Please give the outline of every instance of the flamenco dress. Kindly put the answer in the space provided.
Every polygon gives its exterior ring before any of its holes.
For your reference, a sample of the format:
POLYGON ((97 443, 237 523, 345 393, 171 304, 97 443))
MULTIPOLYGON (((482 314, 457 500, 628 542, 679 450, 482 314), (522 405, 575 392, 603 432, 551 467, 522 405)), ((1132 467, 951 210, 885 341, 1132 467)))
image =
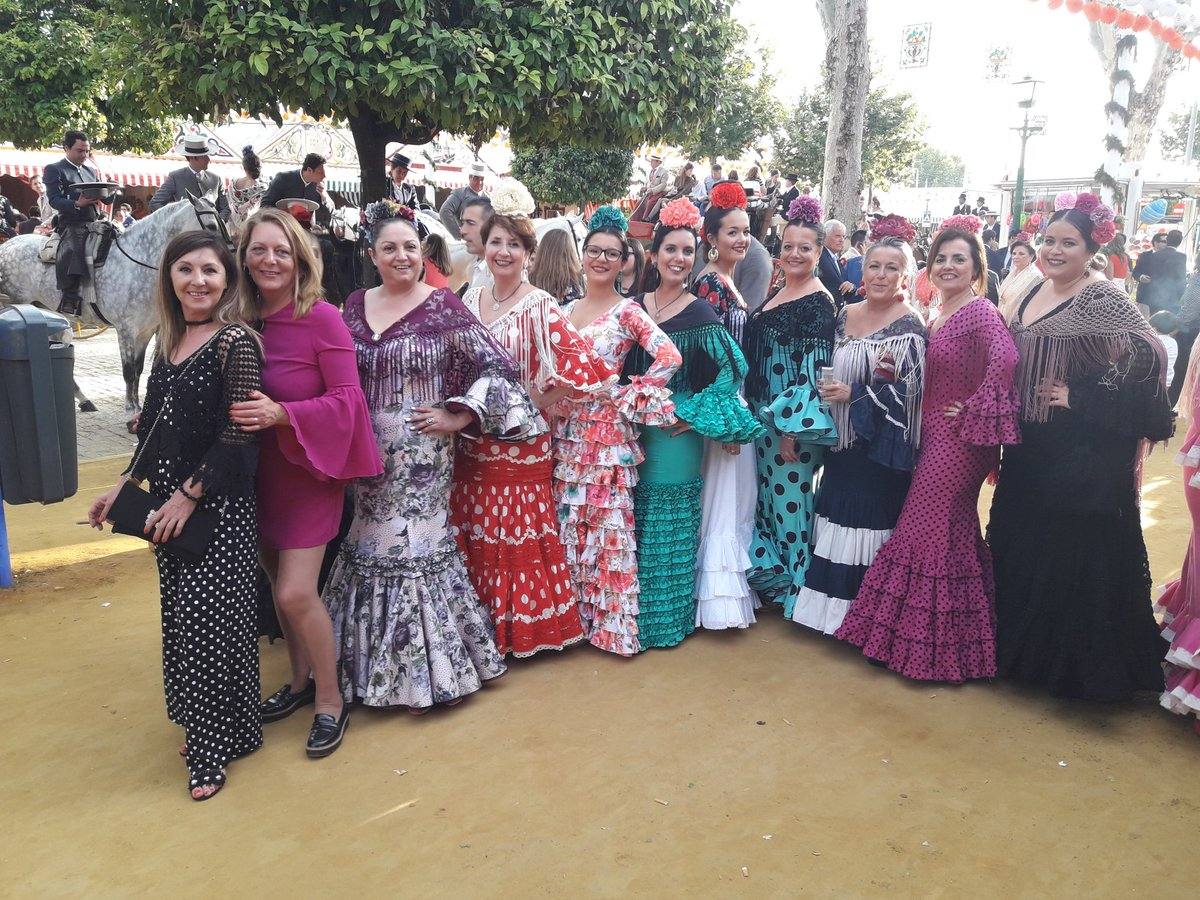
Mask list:
MULTIPOLYGON (((756 459, 752 442, 735 454, 728 453, 717 441, 705 440, 701 471, 703 486, 701 496, 701 535, 696 564, 696 626, 710 630, 746 628, 756 621, 754 610, 762 605, 748 583, 747 573, 751 566, 749 552, 754 532, 757 485, 756 459)), ((718 272, 710 270, 697 279, 693 291, 716 311, 724 328, 737 344, 741 345, 747 317, 746 308, 734 286, 718 272)), ((745 406, 744 392, 740 392, 738 402, 745 406)))
POLYGON ((1162 691, 1161 644, 1152 612, 1150 575, 1139 510, 1139 471, 1146 441, 1166 440, 1173 431, 1173 415, 1163 380, 1165 361, 1161 344, 1121 288, 1108 281, 1095 281, 1034 322, 1025 316, 1036 289, 1021 303, 1011 327, 1022 357, 1016 378, 1021 394, 1021 447, 1006 448, 992 505, 988 535, 995 562, 999 674, 1061 696, 1106 701, 1123 699, 1138 691, 1162 691), (1068 383, 1068 408, 1050 408, 1036 390, 1046 379, 1068 383))
POLYGON ((766 427, 766 433, 755 442, 758 476, 755 529, 750 551, 749 584, 759 595, 782 605, 785 616, 791 616, 809 568, 816 474, 826 447, 837 443, 836 424, 816 391, 818 369, 827 365, 831 356, 835 322, 835 304, 823 290, 774 307, 761 308, 750 315, 746 325, 744 345, 749 371, 746 381, 746 398, 766 427), (780 453, 785 435, 796 441, 797 462, 787 462, 780 453))
POLYGON ((340 686, 346 702, 357 699, 369 706, 419 709, 457 700, 478 690, 483 682, 503 674, 506 667, 495 643, 493 620, 469 579, 463 555, 450 530, 449 514, 455 438, 422 434, 408 424, 415 405, 472 413, 473 421, 456 439, 467 444, 485 433, 518 439, 546 429, 519 383, 514 362, 450 290, 432 291, 423 303, 379 334, 373 330, 364 313, 364 291, 349 296, 343 313, 355 344, 358 366, 385 470, 380 476, 358 480, 354 488, 354 519, 340 549, 323 596, 332 621, 340 686))
MULTIPOLYGON (((539 413, 540 427, 529 436, 509 438, 490 434, 458 444, 450 516, 474 586, 492 615, 499 652, 524 657, 549 649, 561 649, 584 639, 577 593, 573 587, 557 519, 551 485, 554 466, 549 429, 539 413)), ((515 362, 522 387, 544 392, 561 385, 581 394, 603 392, 618 378, 571 325, 549 293, 535 288, 505 313, 485 327, 515 362)), ((478 318, 481 288, 472 288, 463 298, 464 306, 478 318)))
POLYGON ((996 670, 994 599, 991 556, 980 532, 978 497, 983 481, 998 463, 1000 445, 1019 442, 1017 394, 1013 382, 1017 351, 999 313, 985 296, 978 296, 956 311, 930 335, 925 355, 925 382, 921 420, 921 449, 910 488, 894 531, 875 556, 835 636, 860 648, 866 656, 911 679, 950 682, 994 677, 996 670), (947 406, 962 403, 958 416, 946 416, 947 406))
POLYGON ((633 497, 643 456, 636 426, 664 426, 674 421, 674 406, 667 386, 682 360, 672 342, 634 300, 623 299, 579 331, 598 356, 613 370, 620 372, 630 351, 639 345, 652 361, 643 374, 588 396, 561 400, 554 409, 555 457, 554 490, 562 536, 588 640, 599 649, 631 657, 642 649, 638 628, 640 588, 633 497))
POLYGON ((217 516, 217 523, 201 561, 186 561, 160 546, 154 546, 160 584, 164 690, 169 720, 185 729, 190 788, 220 783, 214 773, 261 746, 260 688, 256 620, 258 545, 254 490, 258 443, 255 434, 243 431, 228 419, 228 408, 260 388, 260 353, 257 340, 243 326, 227 325, 178 366, 158 355, 148 380, 145 407, 139 422, 137 449, 127 473, 133 480, 148 480, 151 494, 165 499, 189 479, 202 485, 203 497, 196 509, 217 516))
MULTIPOLYGON (((642 649, 675 646, 697 626, 696 576, 701 520, 702 462, 705 439, 722 443, 747 443, 765 431, 741 400, 738 390, 746 371, 744 358, 712 307, 698 298, 670 319, 658 324, 682 356, 682 364, 669 382, 676 418, 691 426, 691 430, 672 436, 671 426, 645 426, 641 431, 642 461, 634 494, 637 554, 641 594, 637 624, 642 649)), ((625 358, 625 377, 643 376, 654 361, 639 345, 625 358)), ((644 296, 637 302, 645 309, 644 296)))
POLYGON ((1169 643, 1164 665, 1166 682, 1161 698, 1162 706, 1178 714, 1197 716, 1200 723, 1200 568, 1198 536, 1200 532, 1200 393, 1193 382, 1191 400, 1191 425, 1177 457, 1185 472, 1184 493, 1193 524, 1191 537, 1180 577, 1167 585, 1155 606, 1155 610, 1161 617, 1161 634, 1169 643))
POLYGON ((817 496, 813 526, 812 563, 791 615, 792 621, 830 635, 840 627, 878 550, 891 535, 908 493, 919 440, 919 424, 926 328, 917 316, 909 312, 868 336, 856 337, 846 335, 846 310, 838 315, 832 361, 833 379, 850 386, 850 401, 829 404, 837 426, 838 444, 826 453, 817 496))

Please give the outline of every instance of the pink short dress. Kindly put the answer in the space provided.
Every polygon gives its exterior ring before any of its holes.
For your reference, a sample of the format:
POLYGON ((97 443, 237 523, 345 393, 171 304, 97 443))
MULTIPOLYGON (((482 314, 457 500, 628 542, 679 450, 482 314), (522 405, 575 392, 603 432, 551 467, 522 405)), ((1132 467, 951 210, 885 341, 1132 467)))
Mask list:
POLYGON ((263 392, 287 410, 289 424, 263 432, 260 446, 256 489, 261 543, 264 548, 279 550, 323 546, 336 535, 342 514, 345 484, 353 479, 382 474, 382 466, 359 377, 351 336, 336 307, 319 300, 305 317, 296 319, 292 303, 265 319, 262 334, 264 347, 263 392))

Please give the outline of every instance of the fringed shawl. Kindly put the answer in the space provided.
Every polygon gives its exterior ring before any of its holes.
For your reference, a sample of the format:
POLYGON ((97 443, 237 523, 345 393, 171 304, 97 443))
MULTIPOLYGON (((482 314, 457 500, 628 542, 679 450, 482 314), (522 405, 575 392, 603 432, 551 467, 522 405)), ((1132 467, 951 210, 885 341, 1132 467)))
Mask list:
POLYGON ((814 356, 813 369, 828 364, 832 351, 836 312, 833 302, 823 290, 813 293, 768 309, 760 308, 751 315, 746 324, 743 347, 749 370, 745 383, 746 398, 758 403, 768 403, 773 399, 771 385, 772 375, 777 376, 777 382, 787 386, 803 384, 805 358, 814 356))
MULTIPOLYGON (((672 394, 696 394, 711 385, 722 367, 729 367, 738 380, 745 376, 744 366, 715 309, 703 300, 697 298, 675 316, 658 324, 671 340, 681 354, 682 364, 667 385, 672 394)), ((652 362, 652 357, 640 346, 634 346, 626 357, 623 373, 623 382, 632 376, 645 374, 652 362)), ((635 300, 645 309, 645 299, 643 294, 635 300)))
POLYGON ((1158 390, 1165 390, 1166 351, 1149 325, 1123 290, 1109 280, 1093 280, 1059 307, 1031 325, 1022 324, 1021 319, 1028 302, 1042 285, 1029 293, 1014 316, 1011 328, 1020 356, 1016 377, 1016 384, 1021 403, 1021 418, 1026 421, 1047 422, 1054 416, 1054 409, 1045 398, 1038 396, 1038 389, 1044 380, 1070 381, 1086 373, 1098 373, 1100 385, 1114 392, 1130 381, 1158 379, 1158 390), (1157 365, 1134 364, 1138 360, 1157 360, 1157 365))
POLYGON ((354 292, 347 300, 343 316, 354 339, 360 377, 369 408, 375 410, 402 403, 432 404, 467 393, 473 384, 483 376, 519 382, 516 366, 496 340, 455 294, 446 288, 433 291, 424 302, 376 337, 364 315, 365 291, 354 292))
POLYGON ((845 449, 853 445, 857 437, 852 426, 851 406, 853 402, 868 403, 876 402, 871 391, 873 376, 881 355, 888 354, 895 364, 895 383, 904 385, 905 390, 897 392, 903 398, 905 422, 892 422, 904 431, 908 442, 914 449, 920 445, 920 416, 926 340, 926 329, 919 319, 910 312, 868 336, 860 338, 844 336, 845 310, 839 316, 831 364, 834 379, 851 386, 860 384, 868 388, 859 399, 850 402, 830 404, 830 410, 837 426, 838 449, 845 449))

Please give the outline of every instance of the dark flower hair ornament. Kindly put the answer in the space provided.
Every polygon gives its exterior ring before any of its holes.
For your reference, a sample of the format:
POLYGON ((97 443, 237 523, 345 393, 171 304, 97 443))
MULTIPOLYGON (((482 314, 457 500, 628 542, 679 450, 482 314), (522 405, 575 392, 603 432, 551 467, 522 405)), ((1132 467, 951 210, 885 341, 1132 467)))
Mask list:
POLYGON ((787 216, 789 222, 798 222, 810 225, 819 225, 823 219, 823 207, 817 198, 807 195, 803 195, 793 200, 789 206, 787 216))
POLYGON ((876 242, 885 237, 894 237, 911 244, 915 238, 916 233, 915 228, 909 220, 903 216, 896 214, 890 214, 880 218, 873 223, 870 234, 872 242, 876 242))
POLYGON ((1076 194, 1065 192, 1057 195, 1054 206, 1056 211, 1073 210, 1083 214, 1092 221, 1091 240, 1100 245, 1108 244, 1116 237, 1115 210, 1102 202, 1100 197, 1095 194, 1087 192, 1076 194))

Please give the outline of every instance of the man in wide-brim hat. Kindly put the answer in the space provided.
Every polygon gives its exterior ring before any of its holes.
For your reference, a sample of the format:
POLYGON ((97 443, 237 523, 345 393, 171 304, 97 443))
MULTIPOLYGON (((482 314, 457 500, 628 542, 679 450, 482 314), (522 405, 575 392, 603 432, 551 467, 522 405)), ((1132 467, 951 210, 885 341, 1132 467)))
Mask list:
POLYGON ((210 158, 207 142, 203 137, 189 136, 184 139, 180 152, 187 160, 187 165, 171 172, 149 201, 149 209, 153 211, 178 200, 185 199, 189 194, 206 199, 213 203, 221 217, 227 220, 229 216, 229 206, 223 179, 208 170, 210 158))
POLYGON ((440 208, 439 214, 444 225, 455 239, 462 239, 460 228, 460 217, 465 204, 474 199, 488 197, 484 191, 485 167, 481 161, 475 160, 467 167, 467 184, 452 191, 440 208))
POLYGON ((397 150, 388 160, 389 174, 390 178, 387 197, 401 204, 415 209, 417 202, 417 186, 406 183, 411 161, 409 157, 397 150))

